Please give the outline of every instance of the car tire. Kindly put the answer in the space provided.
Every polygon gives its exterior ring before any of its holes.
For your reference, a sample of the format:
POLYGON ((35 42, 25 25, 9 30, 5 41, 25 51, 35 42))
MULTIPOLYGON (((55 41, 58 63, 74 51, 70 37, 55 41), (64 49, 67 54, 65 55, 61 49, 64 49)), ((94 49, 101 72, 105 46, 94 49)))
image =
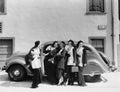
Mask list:
POLYGON ((101 75, 96 75, 92 76, 88 75, 83 76, 85 77, 85 81, 88 82, 95 82, 100 81, 100 79, 101 75))
POLYGON ((13 65, 15 66, 11 66, 8 72, 8 77, 9 75, 10 80, 15 81, 20 81, 24 79, 25 77, 25 73, 26 75, 25 70, 21 65, 13 65))

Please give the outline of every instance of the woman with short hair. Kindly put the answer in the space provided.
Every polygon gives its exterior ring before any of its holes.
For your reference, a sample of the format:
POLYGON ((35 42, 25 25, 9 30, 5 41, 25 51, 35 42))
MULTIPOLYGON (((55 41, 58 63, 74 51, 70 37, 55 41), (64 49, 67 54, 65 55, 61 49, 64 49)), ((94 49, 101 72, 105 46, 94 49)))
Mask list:
POLYGON ((30 51, 31 57, 33 58, 30 62, 33 72, 33 80, 31 88, 35 88, 38 87, 38 84, 41 83, 42 78, 41 80, 41 73, 42 75, 41 70, 41 63, 40 56, 41 52, 39 47, 40 41, 36 41, 34 46, 30 51))
POLYGON ((85 86, 86 86, 86 85, 83 74, 82 75, 83 71, 84 65, 85 67, 87 63, 86 50, 83 46, 83 41, 78 41, 76 51, 77 64, 78 68, 78 85, 85 86))

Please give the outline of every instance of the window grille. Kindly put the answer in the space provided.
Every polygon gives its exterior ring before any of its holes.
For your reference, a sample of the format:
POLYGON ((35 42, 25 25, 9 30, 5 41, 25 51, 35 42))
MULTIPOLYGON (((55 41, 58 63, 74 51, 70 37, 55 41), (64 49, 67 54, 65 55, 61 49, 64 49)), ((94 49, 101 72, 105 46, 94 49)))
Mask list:
POLYGON ((104 0, 89 0, 89 7, 88 12, 95 13, 104 13, 105 11, 104 7, 105 9, 105 5, 104 0))
POLYGON ((97 49, 99 51, 105 52, 104 51, 104 39, 90 39, 91 43, 91 45, 97 49))

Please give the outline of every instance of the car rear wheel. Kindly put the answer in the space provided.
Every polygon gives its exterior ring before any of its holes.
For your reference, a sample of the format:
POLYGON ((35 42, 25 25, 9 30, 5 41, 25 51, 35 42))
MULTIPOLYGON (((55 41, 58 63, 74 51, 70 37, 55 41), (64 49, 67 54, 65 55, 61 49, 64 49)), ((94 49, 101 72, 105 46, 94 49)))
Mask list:
POLYGON ((15 66, 11 66, 8 72, 8 77, 9 75, 10 80, 15 81, 20 81, 24 79, 26 72, 25 74, 25 69, 20 65, 13 65, 15 66))
POLYGON ((100 81, 100 79, 101 75, 93 75, 95 76, 86 75, 85 77, 85 81, 88 82, 95 82, 100 81))

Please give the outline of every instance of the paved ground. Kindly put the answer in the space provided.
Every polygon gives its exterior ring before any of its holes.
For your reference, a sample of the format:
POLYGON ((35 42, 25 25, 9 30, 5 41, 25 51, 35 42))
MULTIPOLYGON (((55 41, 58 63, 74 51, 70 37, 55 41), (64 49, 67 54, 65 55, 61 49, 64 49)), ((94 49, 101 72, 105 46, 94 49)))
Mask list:
POLYGON ((101 81, 100 81, 92 83, 87 83, 87 86, 83 87, 75 85, 73 86, 63 86, 51 85, 47 83, 45 83, 39 84, 39 87, 35 89, 33 89, 30 88, 31 84, 31 79, 26 80, 21 82, 14 82, 9 80, 8 76, 4 71, 0 71, 0 90, 3 90, 1 91, 0 92, 15 92, 19 91, 20 92, 33 92, 33 90, 36 92, 36 91, 38 92, 42 91, 43 92, 67 92, 65 91, 74 92, 74 91, 81 92, 109 92, 107 91, 112 92, 120 92, 120 72, 107 73, 102 75, 102 78, 105 80, 101 81))

